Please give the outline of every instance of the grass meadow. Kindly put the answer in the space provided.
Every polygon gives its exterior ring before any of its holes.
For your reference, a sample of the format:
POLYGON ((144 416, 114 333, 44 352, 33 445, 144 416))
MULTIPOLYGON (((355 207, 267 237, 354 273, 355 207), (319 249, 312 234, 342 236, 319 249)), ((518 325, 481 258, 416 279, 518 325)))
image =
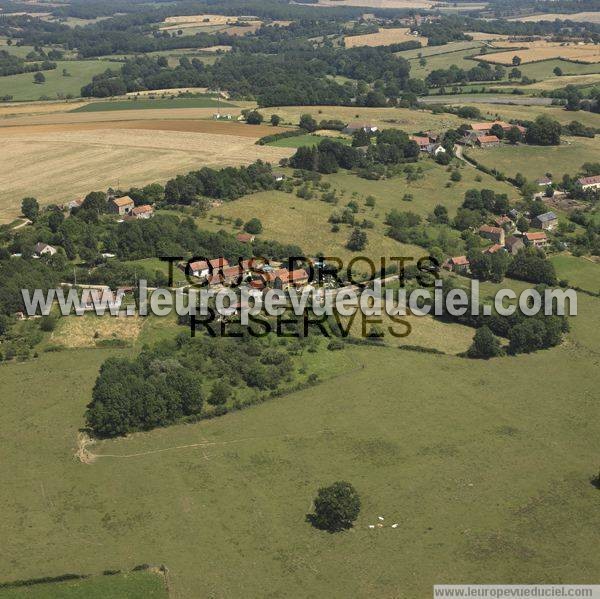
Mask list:
POLYGON ((486 362, 422 354, 389 347, 351 347, 336 353, 346 362, 345 373, 308 389, 220 418, 97 443, 88 448, 98 456, 94 464, 82 464, 73 457, 84 410, 100 363, 108 356, 131 353, 97 349, 44 353, 35 361, 3 365, 0 387, 3 416, 2 504, 4 509, 0 530, 4 544, 0 562, 4 580, 73 572, 96 573, 109 568, 126 570, 142 562, 168 565, 173 596, 399 597, 409 599, 428 596, 434 583, 596 582, 600 558, 592 551, 600 521, 597 490, 589 482, 598 469, 597 367, 600 300, 582 295, 571 333, 563 346, 535 354, 486 362), (362 510, 353 530, 335 535, 315 530, 304 520, 318 487, 339 479, 352 481, 361 495, 362 510), (367 528, 383 515, 383 528, 367 528), (35 392, 43 380, 44 393, 35 392))
POLYGON ((30 586, 0 589, 0 599, 44 599, 60 597, 62 599, 103 599, 107 597, 134 599, 167 599, 168 595, 163 578, 157 574, 149 572, 129 572, 131 573, 102 576, 94 576, 81 580, 40 584, 30 586))
POLYGON ((597 138, 592 139, 579 137, 562 139, 568 142, 557 146, 534 146, 526 145, 512 146, 504 144, 493 148, 477 149, 468 149, 468 155, 490 168, 495 168, 509 176, 513 176, 520 171, 528 180, 534 180, 550 172, 556 180, 561 179, 563 174, 575 175, 579 172, 583 164, 594 160, 600 150, 600 143, 597 138))
POLYGON ((116 69, 120 68, 118 63, 108 63, 102 60, 68 60, 66 61, 56 61, 57 68, 52 70, 43 72, 46 80, 43 84, 37 84, 33 82, 33 73, 26 73, 8 76, 0 78, 0 82, 2 89, 2 95, 12 95, 14 101, 32 101, 44 98, 49 99, 63 98, 67 96, 79 97, 81 93, 81 87, 91 82, 93 76, 102 72, 109 68, 116 69), (67 70, 68 76, 63 76, 63 69, 67 70))
POLYGON ((596 293, 600 292, 600 264, 583 257, 577 257, 566 254, 558 254, 550 257, 551 262, 553 263, 559 279, 567 279, 570 285, 576 286, 582 289, 596 293))

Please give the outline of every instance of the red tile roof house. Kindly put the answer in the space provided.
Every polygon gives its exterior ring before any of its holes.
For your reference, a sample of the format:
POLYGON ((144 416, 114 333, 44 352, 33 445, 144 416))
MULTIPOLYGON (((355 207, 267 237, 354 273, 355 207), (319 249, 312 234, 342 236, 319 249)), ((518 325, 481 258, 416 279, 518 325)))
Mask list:
POLYGON ((476 138, 475 144, 483 148, 496 146, 500 144, 499 138, 494 135, 483 135, 476 138))
POLYGON ((595 175, 597 176, 585 177, 581 178, 577 180, 577 182, 583 190, 592 189, 596 189, 600 188, 600 175, 595 175))
POLYGON ((547 245, 548 239, 545 232, 528 232, 523 234, 523 238, 526 245, 537 247, 543 247, 547 245))
POLYGON ((513 222, 511 218, 505 215, 501 216, 494 219, 494 223, 499 227, 503 227, 503 225, 513 225, 513 222))
POLYGON ((411 136, 410 135, 409 139, 414 142, 418 145, 420 150, 423 151, 427 151, 428 148, 432 142, 431 141, 429 137, 411 136))
POLYGON ((484 249, 482 253, 489 254, 494 254, 498 252, 499 251, 504 250, 504 245, 496 244, 492 244, 494 245, 488 247, 488 248, 484 249))
MULTIPOLYGON (((229 262, 224 258, 218 258, 207 261, 197 261, 189 264, 189 268, 192 275, 193 276, 201 278, 206 277, 210 274, 211 267, 213 271, 229 266, 229 262)), ((186 263, 180 264, 180 268, 185 272, 186 268, 186 263)))
POLYGON ((450 257, 444 265, 444 268, 452 272, 464 273, 468 272, 470 265, 469 261, 466 256, 459 256, 455 257, 450 257))
POLYGON ((121 215, 125 215, 129 214, 131 210, 135 207, 133 200, 128 196, 117 198, 113 198, 109 203, 109 210, 114 213, 121 215))
POLYGON ((490 240, 494 243, 504 245, 505 241, 505 233, 502 228, 486 225, 482 225, 479 229, 479 234, 483 237, 490 240))
POLYGON ((251 234, 243 232, 245 233, 238 233, 236 236, 236 240, 243 243, 250 243, 254 242, 256 236, 251 234))
POLYGON ((146 219, 151 218, 154 214, 154 208, 150 205, 141 205, 135 207, 131 210, 130 214, 137 219, 146 219))

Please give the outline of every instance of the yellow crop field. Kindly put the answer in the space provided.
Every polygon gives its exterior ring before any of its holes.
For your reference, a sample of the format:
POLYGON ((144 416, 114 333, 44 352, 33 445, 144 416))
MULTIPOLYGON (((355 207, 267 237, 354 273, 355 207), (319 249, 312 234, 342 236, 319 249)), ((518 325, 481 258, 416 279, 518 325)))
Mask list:
MULTIPOLYGON (((162 30, 174 30, 190 28, 237 25, 241 22, 250 22, 258 28, 262 22, 253 16, 233 16, 210 14, 199 14, 201 15, 177 16, 167 17, 161 27, 162 30)), ((253 30, 248 28, 249 31, 253 30)))
POLYGON ((61 345, 70 348, 80 348, 95 347, 104 342, 120 339, 129 344, 133 343, 139 335, 145 320, 138 316, 128 316, 102 317, 91 315, 78 316, 72 315, 60 319, 58 328, 52 334, 50 339, 51 343, 61 345))
MULTIPOLYGON (((236 123, 175 119, 152 120, 147 118, 136 120, 97 121, 102 113, 77 113, 21 118, 7 119, 0 124, 0 160, 3 166, 3 184, 0 190, 0 222, 11 221, 20 211, 21 198, 34 195, 41 204, 61 203, 95 190, 106 190, 109 186, 126 188, 156 181, 163 182, 176 174, 187 172, 205 165, 218 166, 249 164, 259 158, 274 163, 294 152, 293 148, 285 148, 254 145, 257 138, 279 129, 268 126, 253 126, 236 123)), ((105 119, 115 117, 115 111, 102 114, 105 119)), ((147 110, 142 112, 170 113, 169 110, 147 110)))
POLYGON ((581 12, 577 13, 547 13, 507 19, 510 21, 524 21, 535 22, 544 21, 565 20, 569 20, 577 22, 592 23, 600 23, 600 12, 581 12))
POLYGON ((581 42, 550 42, 542 40, 531 42, 520 42, 516 41, 504 42, 496 42, 493 46, 511 49, 477 56, 477 60, 506 65, 511 65, 514 55, 518 56, 523 64, 553 59, 561 59, 592 64, 600 62, 600 46, 581 42))
POLYGON ((520 89, 531 89, 548 91, 569 85, 591 85, 600 84, 600 73, 594 73, 590 74, 562 76, 558 79, 556 78, 552 78, 524 86, 520 89))
POLYGON ((383 46, 410 41, 419 41, 423 46, 427 46, 427 38, 424 37, 411 35, 409 28, 380 28, 378 32, 369 34, 350 36, 346 36, 344 39, 346 47, 350 48, 362 46, 383 46))

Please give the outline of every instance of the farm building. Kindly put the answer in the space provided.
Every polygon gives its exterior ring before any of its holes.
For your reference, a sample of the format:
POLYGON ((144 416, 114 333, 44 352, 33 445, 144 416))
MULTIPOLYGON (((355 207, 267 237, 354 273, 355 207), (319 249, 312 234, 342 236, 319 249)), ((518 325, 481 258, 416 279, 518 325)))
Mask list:
POLYGON ((505 241, 505 233, 503 229, 499 227, 495 227, 487 225, 482 225, 479 229, 479 234, 483 237, 490 240, 494 243, 504 245, 505 241))
POLYGON ((427 149, 430 145, 432 143, 429 137, 415 136, 410 135, 409 140, 416 142, 419 147, 420 151, 427 151, 427 149))
POLYGON ((469 270, 470 265, 469 261, 466 256, 456 256, 448 259, 443 267, 452 272, 454 272, 466 274, 469 270))
POLYGON ((119 198, 112 198, 109 203, 109 209, 110 211, 119 215, 127 215, 132 211, 135 206, 134 201, 128 196, 124 196, 119 198))
POLYGON ((370 123, 366 122, 356 122, 350 123, 342 130, 342 132, 350 135, 361 129, 368 133, 375 133, 378 129, 378 127, 370 123))
POLYGON ((244 233, 238 233, 236 236, 236 240, 242 243, 250 243, 254 242, 255 238, 256 237, 252 234, 247 233, 243 232, 244 233))
POLYGON ((542 177, 537 179, 536 178, 536 183, 538 186, 547 187, 547 186, 552 184, 552 180, 548 177, 542 177))
POLYGON ((505 243, 505 247, 508 252, 512 255, 516 255, 520 249, 524 248, 524 241, 520 238, 515 236, 511 236, 506 239, 505 243))
POLYGON ((484 249, 482 253, 487 254, 494 254, 505 249, 503 244, 492 244, 494 245, 488 247, 488 248, 484 249))
POLYGON ((480 135, 475 140, 475 144, 482 148, 485 148, 497 146, 501 143, 500 142, 499 138, 494 135, 480 135))
POLYGON ((551 211, 546 213, 538 215, 532 219, 531 223, 533 227, 545 230, 551 230, 557 226, 558 222, 558 216, 553 212, 551 211))
POLYGON ((543 247, 547 245, 548 240, 545 232, 528 232, 523 234, 523 239, 526 245, 530 246, 539 247, 543 247))
POLYGON ((511 218, 505 215, 504 215, 494 218, 494 222, 496 226, 501 227, 505 225, 512 226, 513 222, 511 218))
POLYGON ((145 204, 147 205, 142 205, 134 207, 131 211, 132 216, 137 219, 147 219, 151 218, 154 214, 154 210, 152 206, 145 204))

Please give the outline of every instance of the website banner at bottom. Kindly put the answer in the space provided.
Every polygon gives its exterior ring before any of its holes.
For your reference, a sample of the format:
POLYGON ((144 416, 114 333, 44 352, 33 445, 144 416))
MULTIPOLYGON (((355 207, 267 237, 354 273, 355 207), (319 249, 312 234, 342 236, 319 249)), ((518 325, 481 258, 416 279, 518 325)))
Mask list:
POLYGON ((571 598, 600 599, 600 585, 481 585, 475 585, 466 584, 462 585, 433 585, 433 599, 460 598, 478 599, 535 598, 543 598, 556 599, 571 598))

